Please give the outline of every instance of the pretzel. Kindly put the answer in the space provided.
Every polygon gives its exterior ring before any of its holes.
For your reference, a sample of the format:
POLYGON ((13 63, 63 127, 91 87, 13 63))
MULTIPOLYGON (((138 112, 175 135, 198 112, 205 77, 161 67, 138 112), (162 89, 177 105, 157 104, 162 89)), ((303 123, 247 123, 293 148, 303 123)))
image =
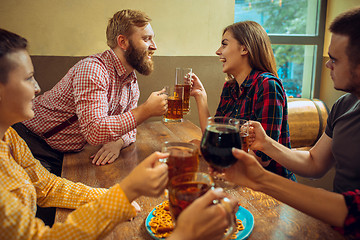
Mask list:
POLYGON ((172 232, 174 228, 171 215, 170 214, 169 207, 169 203, 168 201, 164 201, 163 203, 155 207, 155 209, 153 212, 153 216, 150 221, 149 224, 150 227, 155 236, 159 238, 165 238, 169 236, 172 232))
POLYGON ((244 230, 244 227, 241 220, 240 219, 236 219, 236 224, 237 224, 235 232, 231 235, 230 239, 236 239, 237 237, 238 232, 244 230))
MULTIPOLYGON (((153 214, 153 216, 150 221, 149 224, 151 230, 157 238, 165 238, 169 236, 172 232, 174 229, 172 218, 170 214, 169 207, 169 201, 164 201, 163 203, 155 207, 155 209, 152 214, 153 214)), ((244 230, 244 227, 241 220, 237 219, 236 220, 236 230, 230 239, 236 239, 237 237, 237 233, 240 231, 244 230)))

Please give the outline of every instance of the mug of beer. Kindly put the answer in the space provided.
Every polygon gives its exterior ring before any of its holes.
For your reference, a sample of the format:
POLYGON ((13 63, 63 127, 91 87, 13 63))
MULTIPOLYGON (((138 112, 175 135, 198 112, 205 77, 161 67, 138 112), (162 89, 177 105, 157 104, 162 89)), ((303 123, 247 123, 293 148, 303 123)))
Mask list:
POLYGON ((183 120, 183 106, 184 92, 184 88, 179 86, 173 85, 175 86, 165 87, 166 91, 165 94, 169 95, 168 96, 167 100, 168 104, 168 108, 164 116, 163 117, 163 121, 166 122, 182 122, 183 120))
POLYGON ((246 152, 250 151, 249 150, 249 125, 250 127, 249 121, 248 121, 244 119, 238 119, 239 121, 239 130, 241 143, 242 147, 240 148, 246 152))
POLYGON ((225 168, 229 167, 238 160, 233 156, 232 151, 233 147, 244 150, 244 151, 248 152, 249 124, 247 120, 224 117, 209 117, 207 121, 207 125, 201 140, 201 152, 205 160, 214 168, 220 171, 225 168))
POLYGON ((199 163, 199 151, 196 145, 191 143, 185 142, 165 142, 162 147, 162 153, 169 153, 168 158, 160 160, 163 162, 166 162, 168 166, 168 178, 170 181, 172 177, 183 174, 183 173, 194 172, 198 171, 199 163))
POLYGON ((191 80, 192 68, 176 68, 176 72, 175 83, 176 86, 181 87, 184 89, 183 109, 183 114, 185 115, 189 113, 190 109, 190 94, 191 80))
MULTIPOLYGON (((170 212, 174 222, 174 226, 176 226, 176 221, 181 212, 195 200, 203 195, 209 190, 214 188, 215 184, 211 176, 208 174, 200 172, 193 172, 179 175, 174 177, 170 180, 169 189, 169 202, 170 212)), ((227 212, 229 219, 230 223, 228 229, 224 235, 223 239, 227 239, 235 232, 236 228, 235 214, 233 212, 228 201, 229 200, 225 198, 222 200, 214 202, 214 204, 221 204, 227 212)))

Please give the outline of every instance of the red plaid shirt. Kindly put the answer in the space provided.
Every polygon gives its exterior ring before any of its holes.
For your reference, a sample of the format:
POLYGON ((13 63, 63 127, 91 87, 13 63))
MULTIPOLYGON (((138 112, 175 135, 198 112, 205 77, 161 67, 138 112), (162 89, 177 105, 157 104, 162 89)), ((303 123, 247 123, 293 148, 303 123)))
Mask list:
MULTIPOLYGON (((269 136, 280 143, 290 148, 290 139, 288 121, 287 101, 284 89, 281 80, 280 80, 270 73, 252 70, 240 87, 235 80, 228 81, 224 85, 219 104, 216 112, 216 116, 222 116, 231 117, 239 119, 253 120, 261 123, 268 136, 269 136)), ((271 160, 270 164, 265 168, 268 170, 295 181, 297 181, 293 173, 282 166, 260 151, 255 151, 257 156, 261 157, 263 161, 271 160)))
POLYGON ((136 140, 136 120, 130 110, 136 108, 139 98, 139 89, 135 72, 126 77, 125 72, 125 68, 111 49, 102 53, 90 56, 82 60, 72 67, 68 72, 52 89, 37 97, 33 101, 33 108, 35 117, 22 123, 39 136, 57 126, 76 114, 79 118, 76 122, 46 140, 51 147, 62 152, 75 151, 80 151, 87 142, 93 145, 97 145, 116 140, 122 138, 125 143, 124 147, 128 145, 136 140))

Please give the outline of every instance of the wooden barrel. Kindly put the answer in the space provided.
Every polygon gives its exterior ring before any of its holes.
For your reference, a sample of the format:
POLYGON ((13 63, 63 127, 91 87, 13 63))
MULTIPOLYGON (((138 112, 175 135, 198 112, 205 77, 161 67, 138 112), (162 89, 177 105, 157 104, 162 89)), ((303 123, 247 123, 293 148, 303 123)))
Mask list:
POLYGON ((294 148, 310 146, 314 145, 324 132, 329 111, 327 107, 323 101, 317 99, 295 98, 288 98, 288 121, 290 133, 291 147, 294 148))

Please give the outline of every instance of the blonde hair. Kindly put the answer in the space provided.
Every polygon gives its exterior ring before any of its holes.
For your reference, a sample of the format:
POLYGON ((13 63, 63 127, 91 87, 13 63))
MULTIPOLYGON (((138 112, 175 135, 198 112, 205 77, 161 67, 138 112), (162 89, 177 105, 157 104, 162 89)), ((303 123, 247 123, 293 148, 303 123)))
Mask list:
MULTIPOLYGON (((270 40, 266 32, 263 27, 259 24, 253 21, 244 21, 242 22, 238 22, 228 26, 224 29, 223 34, 228 31, 232 33, 233 37, 238 41, 240 45, 244 45, 249 53, 249 58, 250 66, 255 69, 272 73, 277 77, 276 64, 270 40)), ((231 78, 233 76, 227 76, 231 78)))
POLYGON ((122 10, 115 13, 111 19, 109 20, 106 32, 107 41, 107 45, 112 49, 117 46, 117 38, 119 35, 123 35, 127 37, 131 36, 134 30, 134 26, 139 27, 143 27, 148 24, 151 20, 145 13, 137 10, 125 9, 127 10, 122 10))

